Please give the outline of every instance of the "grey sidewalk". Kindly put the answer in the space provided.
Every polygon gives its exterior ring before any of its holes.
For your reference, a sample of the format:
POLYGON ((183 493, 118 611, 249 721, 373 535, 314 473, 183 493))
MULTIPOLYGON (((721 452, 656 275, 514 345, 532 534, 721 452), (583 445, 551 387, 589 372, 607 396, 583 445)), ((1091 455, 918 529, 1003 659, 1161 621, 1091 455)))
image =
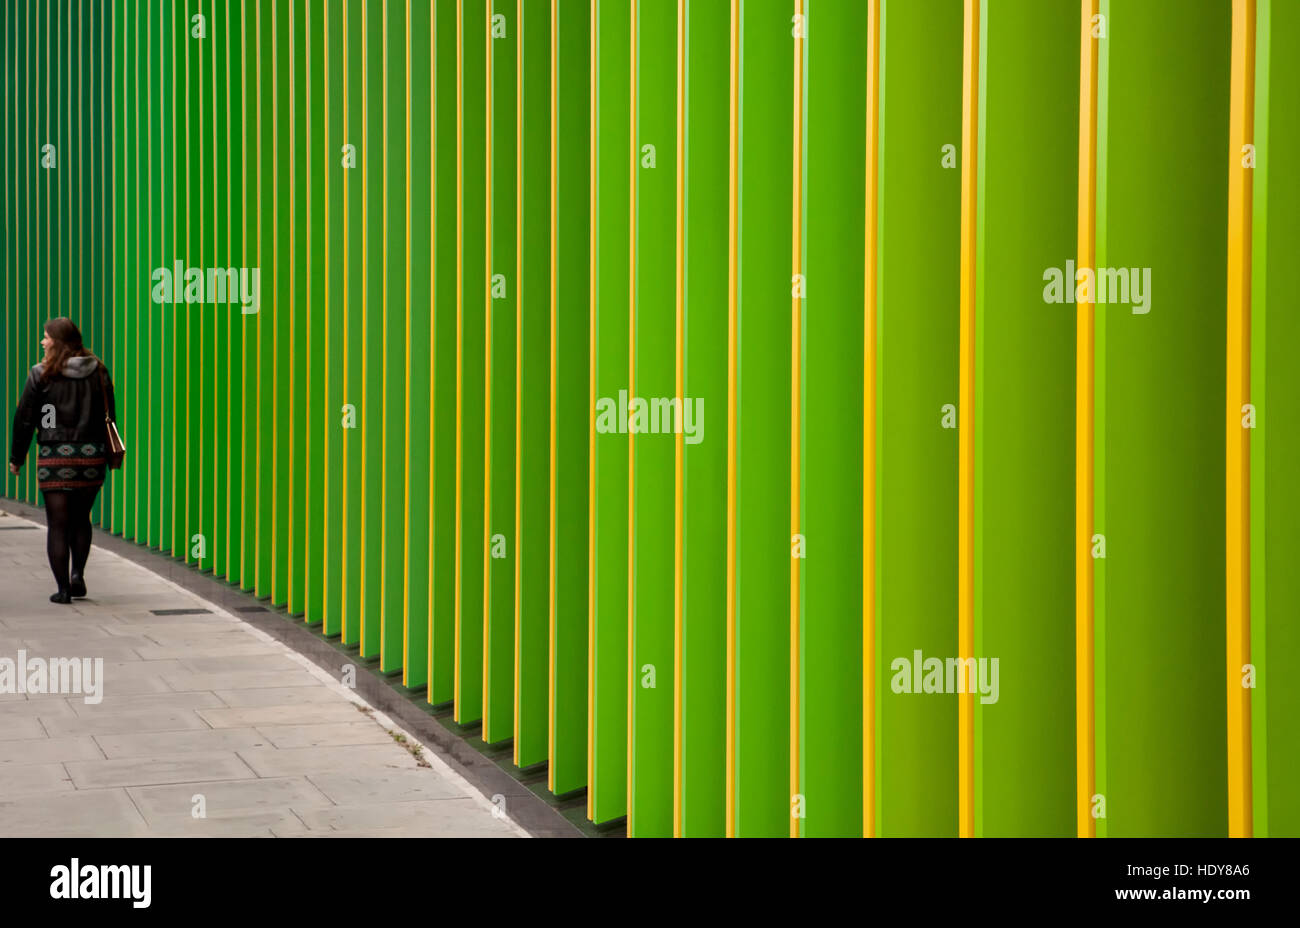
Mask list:
POLYGON ((10 693, 0 668, 0 834, 0 836, 524 836, 508 818, 494 816, 492 803, 427 749, 417 756, 402 745, 419 743, 313 664, 239 618, 107 550, 94 548, 85 575, 90 596, 67 607, 47 602, 54 587, 45 559, 45 527, 0 511, 0 664, 27 659, 103 659, 102 702, 86 695, 10 693), (157 615, 151 610, 209 609, 209 614, 157 615))

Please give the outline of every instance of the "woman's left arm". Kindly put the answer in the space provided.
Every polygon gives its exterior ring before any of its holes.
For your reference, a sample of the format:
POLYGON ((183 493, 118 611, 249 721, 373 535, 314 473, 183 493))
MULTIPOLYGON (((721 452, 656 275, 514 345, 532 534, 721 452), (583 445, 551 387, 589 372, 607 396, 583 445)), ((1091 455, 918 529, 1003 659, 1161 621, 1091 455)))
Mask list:
POLYGON ((15 413, 13 424, 10 463, 12 473, 17 473, 24 463, 31 440, 35 431, 36 419, 35 415, 36 403, 36 376, 33 371, 29 376, 15 413))

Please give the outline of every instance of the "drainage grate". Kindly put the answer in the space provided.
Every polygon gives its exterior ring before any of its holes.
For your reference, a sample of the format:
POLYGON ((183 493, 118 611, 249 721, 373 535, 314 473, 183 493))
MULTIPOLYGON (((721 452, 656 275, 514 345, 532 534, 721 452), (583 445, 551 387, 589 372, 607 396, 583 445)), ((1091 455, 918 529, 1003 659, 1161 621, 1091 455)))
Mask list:
POLYGON ((241 613, 268 612, 269 610, 262 606, 247 606, 238 608, 234 611, 241 613))
POLYGON ((160 609, 150 610, 152 614, 160 616, 171 616, 201 614, 210 614, 211 610, 203 608, 184 608, 180 609, 160 609))
POLYGON ((39 526, 33 525, 0 525, 0 530, 34 530, 40 527, 39 526))

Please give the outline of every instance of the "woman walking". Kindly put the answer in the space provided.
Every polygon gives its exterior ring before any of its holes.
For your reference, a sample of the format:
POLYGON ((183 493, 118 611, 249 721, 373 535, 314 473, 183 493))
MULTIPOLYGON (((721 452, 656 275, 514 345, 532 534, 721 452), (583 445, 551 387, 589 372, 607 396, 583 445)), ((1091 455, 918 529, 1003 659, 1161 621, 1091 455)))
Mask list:
POLYGON ((83 573, 91 545, 91 508, 105 477, 108 454, 106 416, 116 419, 112 384, 104 364, 83 346, 81 333, 72 320, 62 316, 45 323, 44 361, 32 366, 14 418, 10 470, 16 476, 21 470, 34 432, 37 439, 38 463, 37 477, 47 515, 47 554, 58 588, 49 601, 66 604, 87 594, 83 573))

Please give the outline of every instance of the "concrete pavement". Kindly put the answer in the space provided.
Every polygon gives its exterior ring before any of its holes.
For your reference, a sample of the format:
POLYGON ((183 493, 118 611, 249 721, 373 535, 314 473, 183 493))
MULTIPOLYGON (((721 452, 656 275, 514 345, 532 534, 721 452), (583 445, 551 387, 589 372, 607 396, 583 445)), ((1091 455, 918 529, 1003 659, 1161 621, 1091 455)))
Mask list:
POLYGON ((523 831, 437 756, 319 667, 236 616, 108 550, 94 548, 85 574, 89 596, 68 606, 47 602, 54 586, 46 564, 44 527, 0 510, 0 836, 526 836, 523 831), (60 685, 32 677, 34 662, 63 660, 60 685), (68 659, 80 659, 85 676, 72 693, 68 659), (19 692, 20 658, 27 663, 24 684, 63 692, 19 692), (102 666, 102 692, 97 702, 94 692, 95 666, 102 666), (210 610, 159 616, 154 610, 210 610))

